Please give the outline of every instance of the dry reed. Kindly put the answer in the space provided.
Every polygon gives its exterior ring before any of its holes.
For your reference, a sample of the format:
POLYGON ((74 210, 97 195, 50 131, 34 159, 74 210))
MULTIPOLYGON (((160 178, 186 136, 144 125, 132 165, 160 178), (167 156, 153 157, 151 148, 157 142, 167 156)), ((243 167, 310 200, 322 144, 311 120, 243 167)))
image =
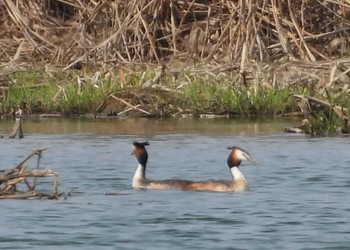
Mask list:
POLYGON ((106 0, 102 1, 82 0, 78 1, 68 0, 41 0, 23 1, 3 0, 0 4, 0 22, 2 26, 0 33, 0 66, 16 61, 52 63, 69 67, 80 61, 92 63, 106 63, 161 62, 172 58, 181 59, 203 60, 225 64, 252 60, 264 62, 275 61, 282 58, 292 60, 315 61, 341 57, 348 52, 350 24, 350 2, 346 0, 333 1, 305 0, 238 0, 234 1, 222 0, 194 0, 190 1, 176 0, 127 0, 106 0))

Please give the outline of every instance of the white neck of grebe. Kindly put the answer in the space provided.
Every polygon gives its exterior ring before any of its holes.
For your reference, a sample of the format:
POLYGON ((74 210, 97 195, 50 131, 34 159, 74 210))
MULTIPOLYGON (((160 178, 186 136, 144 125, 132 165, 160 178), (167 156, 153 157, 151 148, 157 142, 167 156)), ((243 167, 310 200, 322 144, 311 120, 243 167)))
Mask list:
POLYGON ((238 167, 234 166, 236 167, 232 167, 230 170, 234 180, 238 181, 239 180, 244 180, 244 181, 246 180, 244 176, 241 171, 240 171, 238 167))
POLYGON ((134 187, 138 187, 142 184, 141 183, 145 178, 145 167, 139 163, 136 170, 133 178, 132 185, 134 187))

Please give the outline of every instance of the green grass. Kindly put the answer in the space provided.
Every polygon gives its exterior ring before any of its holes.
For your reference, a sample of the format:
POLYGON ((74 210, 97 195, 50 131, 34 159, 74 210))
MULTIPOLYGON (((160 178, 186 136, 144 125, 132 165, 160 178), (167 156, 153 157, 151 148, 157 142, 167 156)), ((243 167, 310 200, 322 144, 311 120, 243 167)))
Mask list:
POLYGON ((5 113, 13 107, 18 106, 21 102, 25 102, 29 113, 38 113, 57 112, 69 115, 78 114, 82 114, 92 112, 102 101, 107 93, 118 90, 120 86, 118 82, 103 78, 95 82, 88 80, 84 81, 81 85, 78 84, 77 75, 71 75, 66 78, 60 76, 53 78, 44 73, 31 72, 30 74, 26 73, 17 73, 14 77, 17 83, 10 87, 7 99, 2 104, 2 108, 5 113))
POLYGON ((338 134, 338 130, 340 129, 340 124, 339 119, 335 113, 335 112, 331 111, 328 111, 324 112, 319 112, 315 114, 312 114, 311 118, 309 119, 310 121, 310 135, 313 136, 319 137, 320 136, 333 136, 338 134))
MULTIPOLYGON (((345 133, 349 133, 349 127, 347 123, 343 119, 343 117, 339 117, 332 108, 328 108, 330 109, 321 110, 317 112, 313 112, 310 116, 310 132, 311 136, 333 136, 339 134, 340 131, 344 131, 345 133)), ((332 105, 336 105, 342 107, 350 107, 349 93, 345 92, 338 92, 334 90, 328 90, 327 98, 324 98, 332 105), (333 98, 333 96, 337 96, 337 98, 333 98), (340 95, 337 93, 341 93, 340 95)), ((349 112, 344 112, 345 116, 349 117, 349 112)))
POLYGON ((294 93, 299 91, 286 88, 279 90, 269 89, 261 87, 260 88, 248 87, 237 85, 227 82, 222 83, 194 82, 186 86, 181 96, 182 105, 191 107, 195 114, 212 112, 213 113, 226 113, 239 116, 249 116, 253 115, 260 116, 273 116, 283 114, 297 109, 296 105, 290 97, 294 93))
MULTIPOLYGON (((69 116, 90 113, 94 113, 107 94, 126 88, 139 92, 146 81, 155 78, 156 72, 152 69, 138 70, 129 71, 122 83, 117 73, 101 74, 97 79, 93 80, 96 71, 91 71, 91 73, 74 71, 68 73, 56 72, 49 74, 41 71, 19 72, 11 76, 17 82, 11 85, 7 99, 1 102, 0 113, 8 113, 11 108, 17 106, 22 102, 26 102, 28 113, 61 113, 69 116), (78 77, 82 79, 84 74, 84 80, 79 84, 78 77)), ((177 82, 173 82, 172 78, 168 73, 163 77, 161 85, 177 91, 167 93, 174 93, 174 98, 160 95, 153 100, 164 106, 171 100, 173 106, 179 107, 183 110, 189 110, 195 116, 203 113, 222 114, 234 116, 249 116, 272 117, 299 110, 295 101, 291 96, 295 94, 308 94, 309 90, 304 87, 285 88, 281 89, 277 88, 271 89, 263 87, 245 86, 235 83, 236 76, 225 75, 215 76, 209 74, 193 73, 185 72, 177 82), (181 87, 177 89, 181 82, 181 87)), ((349 94, 345 93, 337 99, 341 105, 350 106, 349 94)), ((317 126, 322 130, 326 126, 332 126, 331 121, 323 119, 317 126)))

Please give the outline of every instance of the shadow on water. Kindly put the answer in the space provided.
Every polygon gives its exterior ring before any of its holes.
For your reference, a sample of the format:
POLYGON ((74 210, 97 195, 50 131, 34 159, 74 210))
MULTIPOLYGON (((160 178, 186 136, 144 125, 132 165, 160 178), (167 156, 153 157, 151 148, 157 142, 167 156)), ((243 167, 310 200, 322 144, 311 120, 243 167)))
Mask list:
MULTIPOLYGON (((5 228, 0 237, 0 248, 5 249, 48 249, 55 248, 78 249, 82 248, 127 249, 294 249, 346 249, 349 245, 348 235, 350 204, 347 200, 349 195, 350 175, 347 138, 308 138, 302 135, 288 135, 281 132, 286 125, 284 122, 251 122, 222 119, 216 120, 184 119, 156 120, 137 119, 133 120, 28 120, 24 122, 25 139, 20 140, 0 139, 1 169, 14 165, 35 148, 46 146, 52 147, 42 160, 42 166, 49 166, 60 173, 60 191, 68 192, 75 186, 79 192, 65 200, 51 201, 23 201, 1 200, 3 215, 0 222, 5 228), (260 165, 245 163, 240 167, 251 185, 251 191, 246 193, 185 192, 170 190, 132 190, 131 179, 137 163, 131 153, 131 142, 135 140, 150 140, 147 176, 154 179, 181 178, 199 180, 231 178, 226 163, 228 145, 238 145, 249 151, 260 165), (115 192, 125 195, 104 195, 115 192)), ((1 121, 0 133, 4 134, 11 129, 12 122, 1 121)))

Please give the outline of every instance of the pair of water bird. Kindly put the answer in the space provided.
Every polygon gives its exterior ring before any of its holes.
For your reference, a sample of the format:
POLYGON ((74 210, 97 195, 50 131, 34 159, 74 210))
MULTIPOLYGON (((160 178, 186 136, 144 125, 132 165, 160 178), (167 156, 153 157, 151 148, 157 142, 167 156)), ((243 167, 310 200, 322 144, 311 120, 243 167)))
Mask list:
POLYGON ((149 189, 176 189, 186 191, 207 191, 230 192, 241 192, 249 190, 249 184, 240 170, 239 167, 242 161, 246 160, 255 163, 249 153, 238 147, 227 147, 231 151, 226 162, 232 175, 232 180, 227 181, 225 180, 193 181, 180 179, 158 180, 151 180, 146 178, 146 167, 148 158, 148 154, 145 146, 150 144, 147 142, 133 142, 133 153, 138 161, 138 165, 133 178, 132 183, 132 188, 149 189))

